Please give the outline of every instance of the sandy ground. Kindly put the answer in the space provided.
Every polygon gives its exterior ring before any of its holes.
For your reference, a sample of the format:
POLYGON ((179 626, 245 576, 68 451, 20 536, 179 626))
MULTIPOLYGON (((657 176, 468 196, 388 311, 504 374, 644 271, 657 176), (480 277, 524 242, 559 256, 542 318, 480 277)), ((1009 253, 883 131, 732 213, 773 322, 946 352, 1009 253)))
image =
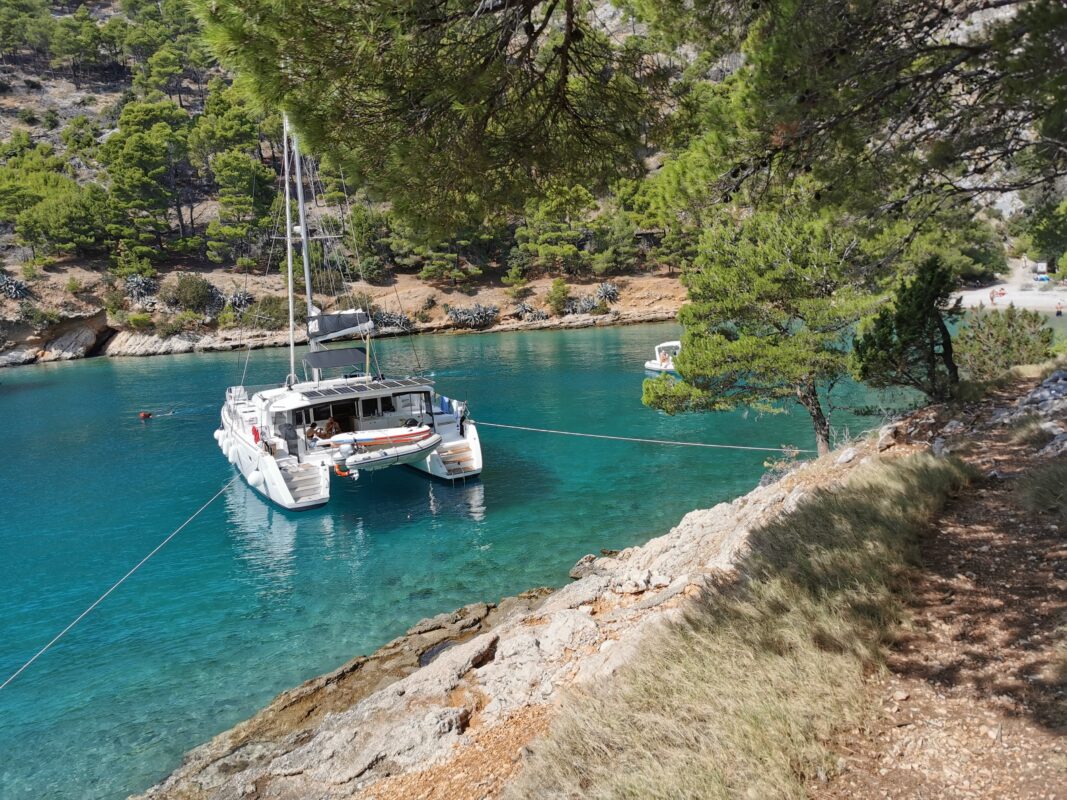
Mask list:
POLYGON ((1006 307, 1010 302, 1018 308, 1054 313, 1059 303, 1067 312, 1067 285, 1055 280, 1045 283, 1035 281, 1029 265, 1021 259, 1010 259, 1011 274, 991 286, 968 290, 958 293, 965 308, 974 308, 981 304, 987 307, 1006 307), (991 291, 996 292, 1004 290, 1004 295, 991 298, 991 291))

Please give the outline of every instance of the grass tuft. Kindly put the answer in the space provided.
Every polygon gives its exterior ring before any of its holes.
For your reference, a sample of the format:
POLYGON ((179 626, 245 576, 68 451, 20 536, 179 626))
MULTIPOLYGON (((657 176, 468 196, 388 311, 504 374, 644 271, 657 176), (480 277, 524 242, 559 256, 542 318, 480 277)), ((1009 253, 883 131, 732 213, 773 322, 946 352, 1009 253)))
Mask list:
POLYGON ((890 464, 870 467, 836 492, 819 492, 792 513, 751 534, 749 555, 740 566, 741 579, 695 605, 684 623, 665 630, 613 681, 579 692, 557 717, 543 741, 534 742, 527 766, 508 789, 507 798, 803 798, 805 780, 834 766, 824 742, 866 716, 863 672, 881 663, 884 644, 904 615, 900 599, 908 564, 916 554, 919 536, 952 493, 967 481, 966 469, 959 462, 920 455, 890 464))
POLYGON ((1037 468, 1020 478, 1018 488, 1020 502, 1023 507, 1031 511, 1050 513, 1067 522, 1067 463, 1056 463, 1037 468))
POLYGON ((1028 414, 1010 424, 1011 438, 1014 443, 1028 445, 1036 449, 1042 448, 1053 439, 1054 435, 1041 427, 1045 421, 1043 417, 1037 414, 1028 414))

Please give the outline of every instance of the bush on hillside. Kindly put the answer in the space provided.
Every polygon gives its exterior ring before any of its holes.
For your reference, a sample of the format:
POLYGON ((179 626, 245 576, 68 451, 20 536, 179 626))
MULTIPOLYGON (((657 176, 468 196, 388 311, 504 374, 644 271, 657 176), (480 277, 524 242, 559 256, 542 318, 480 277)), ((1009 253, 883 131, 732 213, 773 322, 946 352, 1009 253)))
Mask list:
POLYGON ((159 299, 170 307, 202 314, 217 313, 224 305, 225 299, 219 291, 208 281, 201 276, 190 273, 181 273, 167 281, 159 288, 158 295, 159 299))
POLYGON ((1012 304, 1002 311, 986 309, 982 306, 967 312, 964 323, 957 336, 955 346, 957 359, 961 368, 972 380, 985 382, 997 379, 1016 365, 1040 363, 1051 358, 1054 333, 1039 312, 1016 309, 1012 304))
POLYGON ((0 272, 0 294, 11 299, 18 300, 27 299, 30 295, 30 291, 28 286, 24 282, 10 277, 0 272))

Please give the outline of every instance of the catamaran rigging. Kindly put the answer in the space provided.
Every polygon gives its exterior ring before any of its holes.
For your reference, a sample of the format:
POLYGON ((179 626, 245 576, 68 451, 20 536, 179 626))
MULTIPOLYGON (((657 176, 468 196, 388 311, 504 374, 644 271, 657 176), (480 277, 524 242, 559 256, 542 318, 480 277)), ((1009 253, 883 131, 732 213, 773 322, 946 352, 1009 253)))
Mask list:
POLYGON ((284 508, 297 511, 320 506, 329 501, 333 481, 358 479, 359 472, 406 464, 434 477, 454 481, 479 475, 483 465, 477 426, 469 420, 466 405, 436 392, 433 381, 422 377, 388 378, 371 370, 371 346, 374 323, 366 309, 354 308, 325 312, 315 306, 308 246, 309 234, 298 140, 283 116, 283 179, 285 184, 286 272, 288 279, 289 370, 283 384, 251 391, 242 384, 228 388, 215 437, 223 453, 256 491, 284 508), (303 358, 304 378, 297 376, 294 264, 294 234, 298 234, 303 269, 309 348, 303 358), (294 167, 299 222, 294 226, 292 218, 290 162, 294 167), (329 348, 324 343, 358 335, 364 346, 329 348), (326 370, 339 370, 339 377, 323 377, 326 370), (327 424, 327 434, 317 434, 318 423, 327 424))

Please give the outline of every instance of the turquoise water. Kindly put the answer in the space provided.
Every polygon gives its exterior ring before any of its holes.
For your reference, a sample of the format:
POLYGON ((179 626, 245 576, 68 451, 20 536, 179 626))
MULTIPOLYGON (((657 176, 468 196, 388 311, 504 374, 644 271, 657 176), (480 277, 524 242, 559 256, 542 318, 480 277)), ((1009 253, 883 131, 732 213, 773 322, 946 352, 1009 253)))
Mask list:
MULTIPOLYGON (((32 667, 0 693, 0 798, 113 798, 144 789, 176 767, 183 752, 253 713, 275 694, 388 641, 422 617, 536 586, 565 584, 569 567, 586 552, 630 546, 667 531, 686 511, 735 497, 757 483, 767 454, 588 440, 482 428, 486 466, 482 480, 454 488, 401 469, 367 474, 340 490, 326 509, 293 515, 267 506, 240 481, 32 667)), ((237 382, 242 361, 235 353, 91 361, 0 371, 0 409, 6 446, 0 468, 0 678, 1 682, 234 475, 212 439, 225 386, 237 382), (139 409, 174 412, 141 423, 139 409)), ((670 418, 641 406, 642 365, 656 343, 678 336, 674 325, 413 339, 422 364, 434 366, 441 392, 468 399, 476 419, 591 432, 738 444, 814 446, 806 415, 718 414, 670 418)), ((285 350, 253 353, 247 383, 276 382, 287 370, 285 350)), ((388 372, 403 373, 416 369, 410 340, 390 340, 379 345, 388 372)), ((875 423, 841 414, 834 421, 856 431, 875 423)))

